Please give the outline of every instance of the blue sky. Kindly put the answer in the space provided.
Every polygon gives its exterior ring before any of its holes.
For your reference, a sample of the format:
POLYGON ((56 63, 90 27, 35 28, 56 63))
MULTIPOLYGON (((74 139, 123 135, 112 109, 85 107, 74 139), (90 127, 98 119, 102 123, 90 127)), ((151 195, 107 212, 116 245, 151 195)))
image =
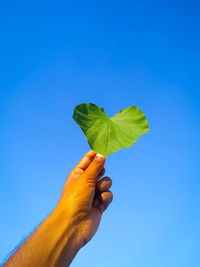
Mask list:
POLYGON ((200 243, 200 205, 199 158, 200 144, 199 140, 200 90, 200 37, 199 33, 200 21, 199 17, 200 7, 199 1, 106 1, 34 1, 1 1, 0 8, 0 168, 0 262, 12 248, 51 212, 58 200, 68 174, 78 161, 90 149, 81 131, 72 119, 73 109, 78 103, 91 102, 103 107, 110 117, 119 110, 132 105, 138 106, 146 114, 151 130, 139 139, 131 148, 122 150, 109 156, 106 163, 106 174, 112 178, 114 201, 104 215, 99 230, 92 241, 80 251, 71 266, 138 267, 200 267, 199 251, 200 243))

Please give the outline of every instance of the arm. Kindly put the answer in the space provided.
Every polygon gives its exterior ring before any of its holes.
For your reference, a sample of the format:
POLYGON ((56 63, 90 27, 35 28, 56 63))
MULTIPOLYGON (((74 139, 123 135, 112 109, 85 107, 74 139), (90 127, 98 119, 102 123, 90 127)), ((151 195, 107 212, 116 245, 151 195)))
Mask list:
POLYGON ((49 267, 54 266, 58 267, 65 266, 69 266, 79 249, 89 242, 98 229, 102 214, 111 202, 113 197, 112 192, 108 191, 112 182, 110 178, 106 177, 99 180, 103 175, 105 171, 104 166, 105 158, 91 150, 87 153, 69 175, 63 189, 61 197, 56 207, 53 211, 33 233, 19 248, 8 260, 3 266, 6 267, 34 267, 38 266, 49 267))

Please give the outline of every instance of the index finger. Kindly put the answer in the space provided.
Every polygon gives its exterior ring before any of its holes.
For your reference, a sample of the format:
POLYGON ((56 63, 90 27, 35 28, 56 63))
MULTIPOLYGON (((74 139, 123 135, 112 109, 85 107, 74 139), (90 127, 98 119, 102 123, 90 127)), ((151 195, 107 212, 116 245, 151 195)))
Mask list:
POLYGON ((103 168, 105 163, 105 157, 102 155, 98 153, 97 153, 93 159, 91 163, 88 167, 84 172, 83 175, 85 179, 90 180, 94 182, 96 182, 98 180, 98 176, 100 172, 103 168))
POLYGON ((74 177, 74 175, 79 176, 86 170, 93 160, 96 154, 97 153, 92 150, 90 150, 90 151, 86 153, 84 157, 80 160, 76 167, 72 170, 69 176, 72 174, 74 177))
POLYGON ((87 169, 93 160, 97 153, 92 150, 90 150, 90 151, 86 153, 84 157, 80 160, 76 167, 77 168, 78 168, 84 171, 87 169))

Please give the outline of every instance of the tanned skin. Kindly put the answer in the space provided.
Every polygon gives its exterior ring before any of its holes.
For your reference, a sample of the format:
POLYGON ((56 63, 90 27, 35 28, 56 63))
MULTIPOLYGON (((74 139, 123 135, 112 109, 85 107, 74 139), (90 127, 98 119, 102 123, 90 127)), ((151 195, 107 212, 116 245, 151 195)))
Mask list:
POLYGON ((81 248, 89 242, 96 232, 99 226, 101 219, 103 213, 111 202, 113 198, 113 193, 108 189, 111 187, 112 181, 109 177, 100 178, 104 175, 105 169, 104 170, 105 159, 102 155, 98 154, 91 150, 83 157, 75 168, 70 173, 64 186, 61 197, 56 207, 48 217, 43 222, 16 251, 7 261, 2 267, 58 267, 69 266, 75 256, 81 248))

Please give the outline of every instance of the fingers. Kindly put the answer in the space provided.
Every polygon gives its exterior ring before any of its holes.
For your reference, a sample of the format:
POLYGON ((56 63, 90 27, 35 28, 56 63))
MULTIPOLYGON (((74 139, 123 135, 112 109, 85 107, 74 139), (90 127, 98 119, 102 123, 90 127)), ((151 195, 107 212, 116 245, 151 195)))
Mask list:
POLYGON ((104 212, 112 201, 113 199, 113 193, 110 191, 105 191, 107 192, 103 192, 101 195, 101 197, 102 203, 98 206, 100 207, 98 207, 101 212, 104 212))
POLYGON ((105 174, 105 168, 103 166, 103 170, 102 168, 97 177, 97 181, 98 180, 105 174))
POLYGON ((96 198, 93 203, 93 206, 99 209, 99 210, 102 214, 107 208, 109 206, 113 199, 113 193, 110 191, 105 191, 107 192, 102 192, 99 198, 96 198))
POLYGON ((71 173, 74 175, 75 174, 79 175, 83 173, 86 170, 93 160, 96 154, 97 153, 92 150, 89 151, 89 152, 85 154, 85 156, 81 159, 77 165, 72 171, 71 173))
POLYGON ((93 202, 93 206, 99 209, 101 213, 102 212, 105 211, 105 210, 111 202, 113 198, 113 194, 109 190, 112 184, 112 180, 108 177, 104 177, 96 183, 96 192, 95 197, 93 202))
POLYGON ((103 192, 108 190, 111 186, 112 185, 112 181, 109 177, 105 177, 103 178, 96 183, 96 193, 99 194, 103 192))
POLYGON ((102 155, 97 153, 93 159, 91 163, 85 171, 84 170, 83 177, 86 179, 88 179, 94 182, 96 182, 97 181, 100 174, 100 172, 103 168, 105 163, 105 157, 102 155))
POLYGON ((84 171, 86 170, 93 160, 95 156, 97 153, 92 150, 90 150, 90 151, 86 153, 84 157, 80 160, 76 167, 82 169, 84 171))

